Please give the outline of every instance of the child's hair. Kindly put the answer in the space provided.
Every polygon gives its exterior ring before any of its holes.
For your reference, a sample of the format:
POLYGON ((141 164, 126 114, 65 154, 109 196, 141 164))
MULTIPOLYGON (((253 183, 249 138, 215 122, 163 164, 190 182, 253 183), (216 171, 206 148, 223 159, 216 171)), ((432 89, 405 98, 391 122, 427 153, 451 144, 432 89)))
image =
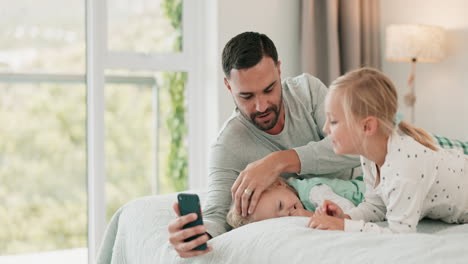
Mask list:
MULTIPOLYGON (((239 227, 253 222, 252 215, 248 215, 245 217, 241 215, 243 214, 238 213, 235 207, 234 200, 232 204, 226 218, 227 223, 233 228, 237 228, 239 227)), ((285 187, 291 190, 297 195, 298 195, 297 191, 288 184, 286 183, 284 179, 280 178, 279 178, 269 187, 264 191, 269 191, 279 187, 285 187)))
MULTIPOLYGON (((341 95, 343 108, 345 113, 345 117, 349 125, 356 124, 357 119, 372 116, 376 117, 379 122, 379 126, 385 135, 390 135, 395 127, 395 118, 397 110, 397 92, 395 86, 389 78, 378 70, 370 68, 361 68, 356 70, 349 72, 335 80, 330 87, 330 93, 338 93, 341 95)), ((406 134, 412 137, 421 144, 437 152, 438 148, 434 145, 434 139, 423 129, 417 128, 406 122, 399 122, 399 128, 406 134)))

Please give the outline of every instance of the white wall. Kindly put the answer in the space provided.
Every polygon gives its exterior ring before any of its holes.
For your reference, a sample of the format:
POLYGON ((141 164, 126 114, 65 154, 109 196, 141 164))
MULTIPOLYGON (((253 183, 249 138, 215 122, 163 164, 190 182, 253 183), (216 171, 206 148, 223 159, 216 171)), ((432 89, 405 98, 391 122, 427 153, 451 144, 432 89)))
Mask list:
MULTIPOLYGON (((385 29, 387 25, 409 23, 437 25, 444 27, 447 31, 448 43, 447 56, 443 61, 436 63, 417 63, 416 82, 416 91, 417 97, 415 114, 416 118, 415 124, 437 134, 468 141, 468 21, 466 12, 468 8, 468 1, 464 0, 381 0, 381 7, 382 51, 385 51, 385 29)), ((389 62, 385 60, 385 54, 382 54, 383 71, 390 76, 397 86, 400 98, 409 90, 406 84, 410 69, 410 63, 389 62)), ((410 119, 409 108, 404 105, 400 99, 400 107, 406 119, 410 119)))
MULTIPOLYGON (((217 3, 217 17, 213 18, 217 23, 217 29, 214 29, 218 36, 211 36, 217 40, 216 46, 210 49, 213 58, 215 55, 216 65, 209 71, 212 75, 216 70, 216 86, 217 107, 213 108, 210 106, 211 111, 217 111, 218 129, 230 115, 235 107, 230 94, 224 85, 223 79, 224 77, 221 66, 221 53, 224 46, 230 39, 236 35, 245 31, 254 31, 263 33, 270 37, 277 47, 279 58, 282 62, 282 78, 300 74, 299 50, 300 24, 300 0, 238 0, 234 1, 230 0, 219 0, 217 3)), ((214 90, 210 96, 213 96, 214 90)))

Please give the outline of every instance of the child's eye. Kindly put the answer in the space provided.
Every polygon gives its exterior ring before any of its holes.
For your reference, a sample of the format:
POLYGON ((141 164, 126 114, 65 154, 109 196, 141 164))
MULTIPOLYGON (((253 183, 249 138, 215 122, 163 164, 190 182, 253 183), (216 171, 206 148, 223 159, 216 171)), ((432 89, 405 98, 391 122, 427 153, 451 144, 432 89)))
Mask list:
POLYGON ((283 206, 281 201, 280 200, 279 206, 279 210, 282 210, 283 206))
POLYGON ((337 124, 339 122, 337 121, 330 121, 330 124, 333 125, 337 124))

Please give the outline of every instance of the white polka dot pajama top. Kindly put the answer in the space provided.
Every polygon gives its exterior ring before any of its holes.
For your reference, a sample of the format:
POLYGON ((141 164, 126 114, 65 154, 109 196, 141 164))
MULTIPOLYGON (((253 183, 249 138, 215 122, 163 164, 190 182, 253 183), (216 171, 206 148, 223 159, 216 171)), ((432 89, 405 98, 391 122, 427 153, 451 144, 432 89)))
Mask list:
POLYGON ((396 129, 388 140, 387 153, 384 163, 380 169, 380 183, 375 187, 376 180, 378 176, 376 164, 361 156, 361 160, 366 188, 365 200, 356 207, 345 212, 350 216, 351 220, 345 218, 345 231, 358 232, 393 233, 415 232, 419 220, 425 217, 433 219, 438 219, 448 223, 468 223, 468 157, 458 150, 444 150, 434 151, 417 142, 411 137, 396 129), (388 220, 388 227, 380 227, 373 222, 388 220))

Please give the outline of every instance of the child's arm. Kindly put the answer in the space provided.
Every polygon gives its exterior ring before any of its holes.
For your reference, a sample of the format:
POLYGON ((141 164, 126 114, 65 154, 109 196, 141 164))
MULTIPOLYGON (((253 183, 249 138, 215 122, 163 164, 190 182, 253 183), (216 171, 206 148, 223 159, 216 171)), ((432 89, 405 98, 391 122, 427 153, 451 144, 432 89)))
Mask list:
POLYGON ((422 205, 433 181, 435 172, 437 169, 437 162, 431 157, 429 152, 425 152, 423 147, 418 152, 405 145, 401 151, 395 151, 395 155, 389 158, 391 162, 385 164, 385 168, 381 170, 379 187, 374 188, 376 178, 370 170, 370 165, 365 166, 368 161, 362 158, 363 165, 364 179, 366 183, 366 188, 365 199, 357 207, 344 212, 352 218, 344 220, 343 226, 339 220, 327 215, 317 215, 311 218, 311 226, 315 228, 326 229, 342 228, 346 231, 355 232, 394 233, 414 232, 421 216, 422 205), (382 227, 372 222, 382 221, 386 219, 388 222, 388 227, 382 227))
POLYGON ((376 194, 371 185, 367 184, 366 187, 366 192, 364 195, 364 200, 356 207, 348 210, 344 210, 346 215, 347 214, 354 220, 363 220, 366 222, 375 222, 384 221, 386 213, 386 208, 385 204, 380 197, 376 194))
POLYGON ((310 202, 314 205, 315 209, 322 205, 325 200, 328 200, 333 202, 339 206, 342 210, 347 210, 355 207, 353 203, 345 198, 340 196, 333 191, 329 186, 322 184, 323 185, 319 185, 312 187, 309 193, 309 198, 310 202))
POLYGON ((386 206, 386 218, 388 223, 388 227, 381 227, 373 223, 369 223, 368 217, 360 218, 355 218, 357 210, 362 206, 365 207, 368 203, 361 203, 358 207, 347 212, 351 217, 352 220, 345 220, 345 231, 385 233, 402 233, 415 232, 421 215, 422 205, 427 194, 429 186, 429 172, 423 171, 425 166, 418 166, 408 163, 405 169, 402 165, 399 171, 400 175, 390 180, 386 179, 380 191, 382 196, 387 197, 386 206))

